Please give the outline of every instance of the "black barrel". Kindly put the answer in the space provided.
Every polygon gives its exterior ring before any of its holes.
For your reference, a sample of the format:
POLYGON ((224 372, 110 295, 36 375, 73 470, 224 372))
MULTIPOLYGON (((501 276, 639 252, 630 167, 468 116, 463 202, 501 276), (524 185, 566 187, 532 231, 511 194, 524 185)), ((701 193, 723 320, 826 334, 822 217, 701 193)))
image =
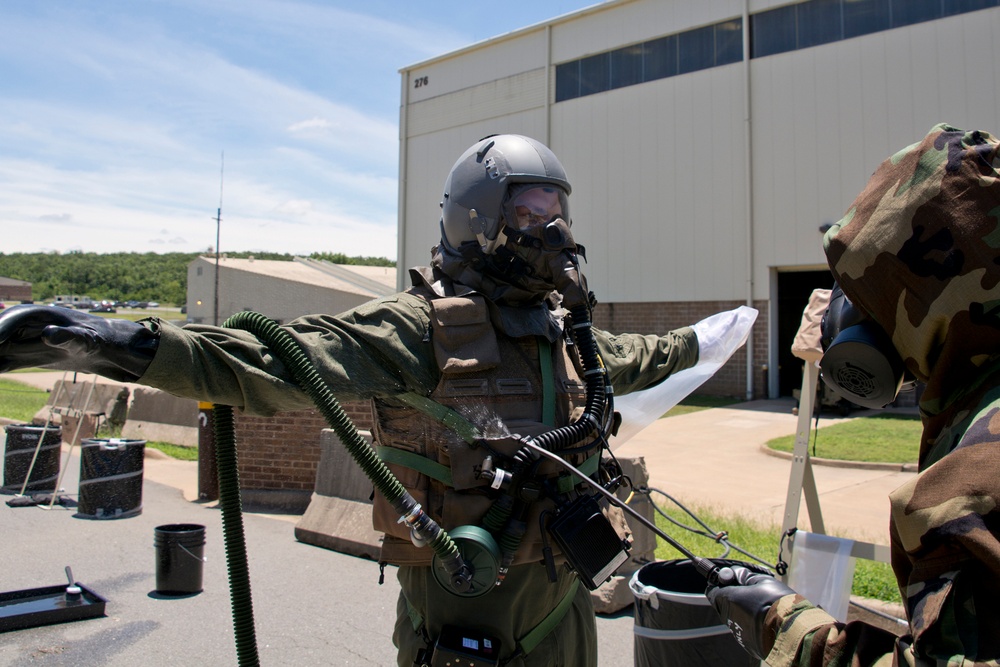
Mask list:
POLYGON ((81 446, 80 477, 77 517, 91 519, 113 519, 126 518, 140 514, 142 509, 142 493, 145 440, 131 439, 84 439, 81 446))
MULTIPOLYGON (((630 581, 630 588, 635 598, 634 615, 634 663, 636 667, 671 666, 696 667, 715 667, 724 665, 728 667, 759 667, 760 661, 745 652, 705 596, 706 581, 689 559, 648 563, 634 573, 630 581)), ((762 571, 759 566, 732 560, 714 559, 715 563, 722 566, 741 565, 757 571, 762 571)))
POLYGON ((6 438, 2 492, 6 494, 17 494, 35 492, 52 492, 56 490, 60 468, 62 434, 60 427, 54 426, 45 427, 28 424, 13 424, 5 426, 6 438))
POLYGON ((205 536, 205 527, 197 524, 170 524, 156 527, 154 531, 154 545, 156 552, 156 592, 162 595, 178 596, 198 593, 203 590, 203 572, 205 536))

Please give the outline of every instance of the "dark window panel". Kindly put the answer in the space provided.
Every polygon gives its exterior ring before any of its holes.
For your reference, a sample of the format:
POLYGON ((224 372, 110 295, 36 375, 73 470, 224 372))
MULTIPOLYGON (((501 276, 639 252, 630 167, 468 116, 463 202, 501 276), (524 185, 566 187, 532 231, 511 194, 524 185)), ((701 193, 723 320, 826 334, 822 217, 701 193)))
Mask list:
MULTIPOLYGON (((949 16, 1000 6, 1000 0, 808 0, 755 14, 750 17, 751 57, 761 57, 949 16)), ((612 89, 740 61, 742 57, 742 20, 734 19, 706 27, 668 36, 556 66, 556 102, 612 89)))
POLYGON ((890 28, 890 17, 889 0, 849 0, 843 4, 844 32, 845 39, 886 30, 890 28))
POLYGON ((580 96, 580 61, 574 61, 567 63, 556 65, 556 102, 563 101, 576 98, 580 96))
POLYGON ((751 57, 762 57, 794 50, 796 46, 795 4, 759 13, 751 16, 751 57))
POLYGON ((797 48, 805 48, 842 40, 841 0, 812 0, 797 5, 796 19, 797 27, 797 48))
POLYGON ((742 30, 742 18, 715 24, 715 65, 718 66, 742 61, 743 57, 742 30))
POLYGON ((713 25, 678 34, 678 73, 685 73, 705 69, 714 66, 714 36, 713 25))
POLYGON ((642 82, 643 45, 635 45, 611 51, 611 89, 618 88, 637 84, 642 82))
POLYGON ((672 35, 646 42, 643 51, 643 81, 649 81, 677 75, 677 35, 672 35))
POLYGON ((943 12, 945 16, 965 13, 998 5, 998 0, 943 0, 943 12))
POLYGON ((580 92, 581 96, 607 91, 610 87, 610 53, 602 53, 582 59, 580 63, 580 92))
POLYGON ((891 15, 892 27, 898 27, 928 21, 942 16, 941 0, 892 0, 891 7, 891 15))

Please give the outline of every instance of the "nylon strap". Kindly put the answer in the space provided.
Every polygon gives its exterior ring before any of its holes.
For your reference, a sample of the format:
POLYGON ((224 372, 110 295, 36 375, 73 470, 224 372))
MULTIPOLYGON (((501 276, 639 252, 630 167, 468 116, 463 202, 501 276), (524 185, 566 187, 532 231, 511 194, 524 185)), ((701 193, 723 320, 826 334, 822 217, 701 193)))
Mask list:
POLYGON ((551 345, 545 337, 537 337, 542 387, 542 423, 548 426, 555 426, 555 395, 551 345))
POLYGON ((397 464, 414 470, 431 478, 443 483, 452 489, 454 485, 451 469, 422 455, 409 451, 383 446, 376 446, 376 452, 383 462, 397 464))
MULTIPOLYGON (((567 493, 584 481, 573 474, 560 476, 556 484, 558 492, 563 493, 567 493)), ((600 461, 600 454, 599 452, 586 459, 583 463, 576 468, 584 473, 589 477, 596 473, 598 469, 600 461)))
POLYGON ((446 406, 414 392, 408 392, 395 397, 408 405, 420 411, 455 431, 470 445, 483 437, 477 427, 457 412, 446 406))
POLYGON ((580 582, 578 578, 574 578, 566 594, 556 607, 532 630, 518 641, 518 647, 525 655, 529 654, 549 633, 557 627, 571 607, 580 582))

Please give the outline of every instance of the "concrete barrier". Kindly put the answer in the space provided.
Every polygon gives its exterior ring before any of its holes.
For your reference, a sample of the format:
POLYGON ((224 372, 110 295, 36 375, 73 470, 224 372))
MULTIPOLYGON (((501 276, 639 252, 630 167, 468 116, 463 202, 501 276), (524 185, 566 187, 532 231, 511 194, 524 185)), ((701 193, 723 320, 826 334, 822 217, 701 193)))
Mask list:
MULTIPOLYGON (((315 489, 309 504, 295 528, 295 536, 299 541, 355 556, 378 560, 381 548, 382 534, 372 528, 372 501, 373 485, 351 456, 334 431, 324 428, 320 437, 321 456, 317 470, 315 489)), ((368 442, 372 441, 370 432, 360 431, 368 442)))
POLYGON ((198 402, 192 399, 180 398, 159 390, 143 387, 137 387, 121 434, 122 438, 165 442, 178 445, 198 447, 198 402))

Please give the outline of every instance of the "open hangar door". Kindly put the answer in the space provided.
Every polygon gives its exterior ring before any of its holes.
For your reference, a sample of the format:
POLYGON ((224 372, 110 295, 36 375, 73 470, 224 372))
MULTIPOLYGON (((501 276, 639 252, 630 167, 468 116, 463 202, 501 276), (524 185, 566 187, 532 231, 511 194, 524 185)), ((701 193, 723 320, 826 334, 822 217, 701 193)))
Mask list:
POLYGON ((794 391, 800 390, 802 385, 802 360, 794 356, 791 351, 792 343, 801 323, 802 314, 814 289, 829 289, 833 286, 834 280, 829 270, 807 270, 803 271, 778 271, 777 276, 777 332, 778 396, 792 396, 794 391))

